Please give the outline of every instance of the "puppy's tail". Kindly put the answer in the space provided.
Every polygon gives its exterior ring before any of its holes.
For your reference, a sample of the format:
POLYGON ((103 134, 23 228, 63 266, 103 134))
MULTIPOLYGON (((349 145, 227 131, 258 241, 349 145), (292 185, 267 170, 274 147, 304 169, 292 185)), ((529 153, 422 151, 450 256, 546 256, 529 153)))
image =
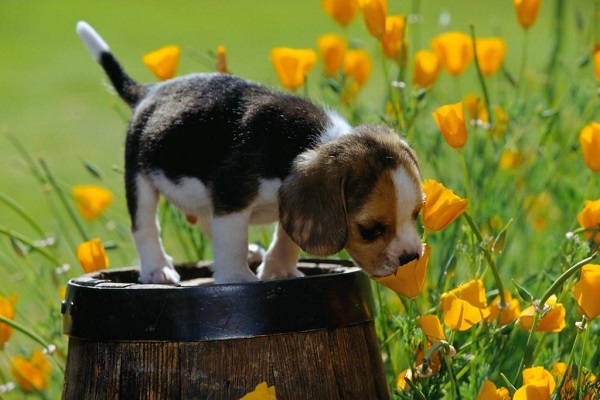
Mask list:
POLYGON ((133 106, 145 95, 145 87, 133 80, 124 70, 110 51, 110 48, 102 38, 87 22, 79 21, 76 27, 77 33, 94 59, 100 63, 119 95, 128 105, 133 106))

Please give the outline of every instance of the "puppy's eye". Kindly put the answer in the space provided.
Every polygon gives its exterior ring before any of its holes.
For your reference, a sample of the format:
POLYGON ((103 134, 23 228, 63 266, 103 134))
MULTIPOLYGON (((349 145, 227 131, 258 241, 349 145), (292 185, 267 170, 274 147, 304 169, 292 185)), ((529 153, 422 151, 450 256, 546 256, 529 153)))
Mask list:
POLYGON ((381 224, 377 223, 369 226, 358 225, 358 229, 360 234, 363 239, 370 242, 375 240, 382 236, 385 232, 386 228, 381 224))

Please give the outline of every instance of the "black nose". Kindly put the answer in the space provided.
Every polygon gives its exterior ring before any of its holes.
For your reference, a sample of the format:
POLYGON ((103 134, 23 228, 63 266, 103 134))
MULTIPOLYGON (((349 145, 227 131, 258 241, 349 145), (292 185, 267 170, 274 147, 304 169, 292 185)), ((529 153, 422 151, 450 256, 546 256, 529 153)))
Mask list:
POLYGON ((414 260, 415 260, 419 259, 420 255, 417 253, 404 253, 399 257, 398 261, 400 266, 404 265, 414 260))

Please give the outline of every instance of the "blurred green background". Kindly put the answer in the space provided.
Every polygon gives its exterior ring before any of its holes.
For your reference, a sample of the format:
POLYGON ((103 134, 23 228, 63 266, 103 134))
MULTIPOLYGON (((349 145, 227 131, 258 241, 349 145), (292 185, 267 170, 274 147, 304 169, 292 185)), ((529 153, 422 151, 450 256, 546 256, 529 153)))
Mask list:
MULTIPOLYGON (((6 136, 11 136, 19 140, 34 157, 43 157, 55 174, 69 184, 90 183, 94 180, 83 167, 83 161, 90 161, 99 167, 108 179, 106 183, 115 193, 115 211, 125 213, 120 177, 112 167, 121 166, 125 127, 129 112, 119 99, 106 88, 108 82, 98 65, 91 58, 74 32, 77 20, 86 20, 100 32, 129 73, 139 81, 147 82, 156 80, 141 62, 142 55, 163 45, 176 44, 182 47, 179 75, 195 71, 211 71, 206 54, 221 44, 227 47, 230 69, 238 75, 278 88, 278 82, 269 60, 270 49, 279 46, 315 48, 317 36, 329 32, 337 32, 356 39, 373 54, 377 54, 377 42, 367 34, 360 14, 348 29, 337 26, 321 9, 319 1, 292 0, 150 1, 119 1, 85 2, 69 0, 38 1, 34 0, 0 0, 0 174, 0 191, 26 207, 37 218, 44 219, 45 207, 39 203, 40 188, 6 136)), ((391 0, 388 13, 420 14, 419 21, 409 26, 411 52, 428 46, 429 40, 441 31, 439 20, 449 20, 448 29, 469 32, 469 25, 474 23, 478 36, 502 35, 509 45, 505 65, 514 75, 518 72, 523 32, 516 20, 511 0, 445 1, 391 0)), ((530 31, 530 67, 544 67, 550 52, 554 1, 543 1, 538 22, 530 31)), ((381 110, 384 87, 379 59, 375 57, 373 76, 358 101, 381 110)), ((565 13, 566 39, 578 33, 573 27, 578 16, 588 21, 594 5, 592 0, 572 0, 565 13)), ((443 73, 438 85, 447 85, 447 101, 458 101, 476 81, 472 66, 461 80, 463 94, 456 94, 456 85, 443 73)), ((562 58, 574 61, 589 49, 566 47, 562 58)), ((3 212, 0 225, 10 225, 13 220, 12 214, 3 212)), ((318 99, 319 90, 311 90, 310 95, 318 99)), ((320 65, 310 76, 317 77, 320 65)))

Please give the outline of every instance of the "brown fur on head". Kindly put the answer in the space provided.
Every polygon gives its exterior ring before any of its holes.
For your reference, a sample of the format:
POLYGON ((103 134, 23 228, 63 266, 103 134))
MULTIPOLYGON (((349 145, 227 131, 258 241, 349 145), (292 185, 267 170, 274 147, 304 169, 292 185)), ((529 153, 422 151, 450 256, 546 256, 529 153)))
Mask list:
POLYGON ((345 248, 358 264, 371 275, 385 275, 394 272, 399 265, 418 257, 422 254, 422 246, 415 224, 416 217, 421 208, 423 200, 420 171, 415 153, 388 127, 365 125, 357 128, 353 133, 324 144, 300 156, 293 166, 290 174, 283 183, 279 193, 280 222, 292 239, 306 252, 318 255, 331 255, 345 248))

